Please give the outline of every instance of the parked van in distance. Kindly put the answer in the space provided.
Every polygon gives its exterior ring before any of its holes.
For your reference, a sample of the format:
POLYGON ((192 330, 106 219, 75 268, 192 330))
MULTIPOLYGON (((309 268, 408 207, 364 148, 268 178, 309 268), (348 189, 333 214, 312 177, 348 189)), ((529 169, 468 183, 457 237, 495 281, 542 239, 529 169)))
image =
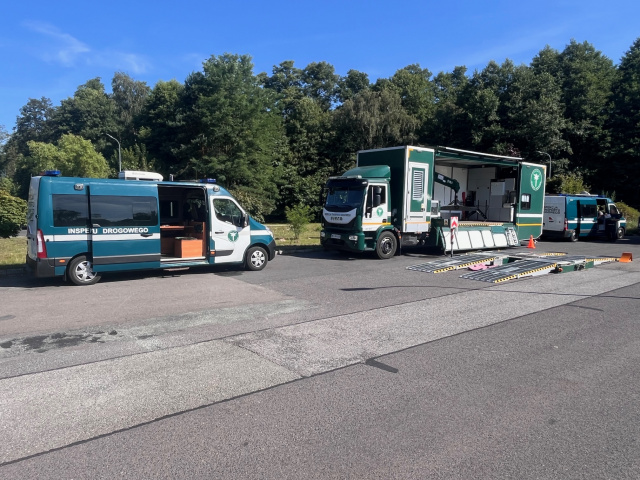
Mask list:
POLYGON ((608 198, 594 195, 582 194, 578 195, 558 194, 556 195, 546 195, 544 201, 543 237, 550 238, 563 238, 570 241, 576 241, 580 238, 599 237, 614 241, 624 236, 626 229, 626 221, 612 200, 608 198))
POLYGON ((56 170, 31 179, 27 215, 27 264, 36 277, 62 276, 78 286, 97 283, 103 272, 190 267, 227 263, 245 265, 248 270, 262 270, 275 256, 275 243, 271 230, 250 217, 230 194, 211 179, 199 182, 162 181, 161 175, 147 172, 120 173, 121 179, 105 179, 61 177, 56 170))

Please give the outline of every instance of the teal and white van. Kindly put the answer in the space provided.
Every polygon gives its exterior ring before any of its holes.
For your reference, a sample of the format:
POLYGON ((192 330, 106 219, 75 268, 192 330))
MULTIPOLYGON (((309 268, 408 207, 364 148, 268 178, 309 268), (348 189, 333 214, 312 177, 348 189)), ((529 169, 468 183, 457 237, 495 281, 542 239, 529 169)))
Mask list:
POLYGON ((580 238, 599 237, 614 241, 624 237, 626 229, 626 220, 612 200, 606 197, 586 194, 571 195, 567 194, 545 195, 544 202, 543 236, 547 238, 561 238, 571 241, 576 241, 580 238))
POLYGON ((27 226, 28 251, 26 259, 28 267, 38 277, 63 276, 75 285, 88 285, 96 283, 104 272, 150 269, 163 269, 223 264, 244 264, 248 270, 261 270, 276 254, 272 232, 247 214, 229 192, 210 179, 199 182, 162 181, 158 174, 128 176, 120 174, 121 178, 134 178, 138 180, 61 177, 56 170, 31 179, 28 203, 27 226))

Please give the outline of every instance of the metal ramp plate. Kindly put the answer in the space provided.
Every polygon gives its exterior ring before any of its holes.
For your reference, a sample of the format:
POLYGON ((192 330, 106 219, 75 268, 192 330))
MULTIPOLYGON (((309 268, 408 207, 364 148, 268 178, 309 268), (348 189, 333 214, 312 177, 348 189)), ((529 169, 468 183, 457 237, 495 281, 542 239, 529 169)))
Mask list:
POLYGON ((459 255, 459 256, 440 258, 426 263, 405 267, 409 270, 420 271, 430 273, 439 273, 468 267, 472 265, 482 264, 487 265, 495 263, 498 258, 502 261, 503 256, 498 255, 494 252, 486 252, 486 253, 459 255))
POLYGON ((557 264, 554 260, 548 259, 537 259, 535 260, 519 260, 504 265, 498 266, 484 270, 469 273, 461 275, 461 278, 488 282, 493 283, 498 283, 523 277, 531 276, 544 275, 549 273, 556 268, 557 264))

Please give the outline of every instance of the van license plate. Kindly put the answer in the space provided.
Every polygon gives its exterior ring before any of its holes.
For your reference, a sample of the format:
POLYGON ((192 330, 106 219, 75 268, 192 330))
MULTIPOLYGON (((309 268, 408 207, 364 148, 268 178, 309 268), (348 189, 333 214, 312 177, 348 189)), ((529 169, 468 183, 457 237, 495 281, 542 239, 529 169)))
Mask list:
POLYGON ((341 235, 339 234, 332 234, 331 237, 333 239, 340 239, 341 237, 341 235))

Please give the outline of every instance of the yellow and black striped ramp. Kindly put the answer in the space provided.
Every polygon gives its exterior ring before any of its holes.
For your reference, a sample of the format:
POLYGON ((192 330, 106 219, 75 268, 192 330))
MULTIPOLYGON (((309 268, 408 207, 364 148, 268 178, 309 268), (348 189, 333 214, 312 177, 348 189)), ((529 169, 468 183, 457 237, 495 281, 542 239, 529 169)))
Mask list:
POLYGON ((432 273, 440 273, 469 267, 475 265, 491 265, 497 263, 502 263, 503 256, 496 255, 496 252, 488 252, 484 254, 469 254, 459 255, 451 257, 439 258, 426 263, 405 267, 410 270, 432 273))
POLYGON ((556 269, 557 265, 554 261, 539 259, 541 260, 520 260, 503 265, 494 267, 479 271, 471 272, 461 275, 461 278, 488 282, 493 283, 499 283, 518 278, 532 276, 543 275, 547 274, 556 269))

